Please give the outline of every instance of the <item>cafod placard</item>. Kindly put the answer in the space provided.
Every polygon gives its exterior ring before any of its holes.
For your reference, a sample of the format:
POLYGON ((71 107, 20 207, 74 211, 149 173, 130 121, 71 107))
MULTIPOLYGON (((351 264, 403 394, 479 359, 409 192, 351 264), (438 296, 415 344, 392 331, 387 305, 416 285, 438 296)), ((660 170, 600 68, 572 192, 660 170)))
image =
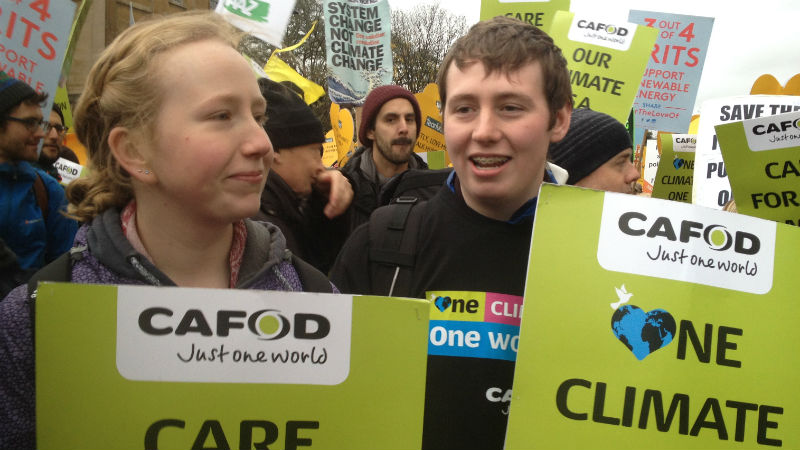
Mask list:
POLYGON ((658 37, 652 51, 634 103, 636 126, 650 129, 680 133, 686 133, 690 122, 713 26, 714 18, 635 10, 631 10, 628 18, 630 22, 658 29, 658 37))
POLYGON ((796 321, 800 308, 795 296, 799 285, 794 255, 800 243, 800 231, 796 227, 677 202, 561 186, 543 185, 536 215, 507 436, 506 449, 709 449, 800 448, 800 390, 795 382, 800 356, 787 350, 786 343, 800 339, 796 321))
POLYGON ((286 448, 419 448, 421 444, 429 306, 424 300, 393 299, 325 294, 204 289, 62 284, 40 284, 36 308, 37 443, 40 449, 97 449, 286 448))
POLYGON ((735 122, 796 111, 800 110, 800 96, 784 95, 751 95, 708 100, 703 102, 698 126, 692 199, 694 204, 719 209, 732 199, 725 163, 720 152, 715 126, 730 122, 735 122))
POLYGON ((793 225, 800 225, 800 111, 790 113, 753 119, 721 125, 715 127, 722 154, 724 158, 737 208, 740 213, 793 225))
POLYGON ((588 108, 608 114, 622 123, 626 123, 644 71, 657 36, 657 30, 627 22, 625 19, 608 19, 571 13, 564 11, 557 11, 549 31, 550 36, 561 49, 567 63, 575 108, 588 108))
POLYGON ((696 135, 664 133, 659 132, 658 137, 662 163, 659 163, 652 191, 652 197, 657 198, 691 203, 691 192, 694 163, 694 155, 696 143, 696 135))
POLYGON ((570 0, 545 0, 537 1, 481 0, 480 20, 487 20, 497 16, 503 16, 512 17, 528 23, 545 31, 548 30, 553 20, 555 12, 559 10, 569 11, 570 7, 570 0))

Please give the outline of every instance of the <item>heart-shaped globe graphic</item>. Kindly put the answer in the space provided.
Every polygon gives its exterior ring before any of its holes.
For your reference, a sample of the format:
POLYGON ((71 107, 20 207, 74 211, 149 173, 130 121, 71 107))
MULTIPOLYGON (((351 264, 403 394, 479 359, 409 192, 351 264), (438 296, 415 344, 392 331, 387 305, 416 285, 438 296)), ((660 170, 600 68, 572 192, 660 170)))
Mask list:
POLYGON ((441 296, 437 296, 435 300, 434 301, 435 306, 442 312, 443 312, 451 305, 452 301, 450 297, 448 296, 445 297, 441 296))
POLYGON ((616 310, 612 317, 611 326, 615 335, 634 355, 640 361, 655 351, 667 345, 673 340, 676 329, 676 322, 669 312, 662 309, 655 309, 646 313, 636 305, 623 305, 616 310))

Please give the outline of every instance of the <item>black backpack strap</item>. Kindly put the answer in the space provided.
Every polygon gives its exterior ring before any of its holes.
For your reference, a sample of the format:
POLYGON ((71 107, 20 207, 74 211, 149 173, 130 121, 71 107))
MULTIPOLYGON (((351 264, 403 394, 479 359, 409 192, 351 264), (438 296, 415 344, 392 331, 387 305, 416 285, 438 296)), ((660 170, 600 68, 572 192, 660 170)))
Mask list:
POLYGON ((66 282, 71 281, 71 273, 73 260, 71 252, 66 252, 36 272, 29 280, 27 285, 28 289, 28 302, 30 318, 31 334, 35 346, 35 302, 38 286, 38 282, 43 281, 66 282))
POLYGON ((41 209, 43 218, 46 222, 48 215, 48 194, 40 175, 37 171, 32 188, 35 196, 37 205, 41 209))
POLYGON ((28 290, 29 298, 34 299, 36 294, 37 286, 39 281, 45 281, 66 282, 71 281, 72 257, 70 252, 66 252, 48 264, 32 275, 28 282, 28 290))
POLYGON ((310 264, 293 254, 291 256, 292 263, 298 275, 304 292, 333 293, 333 289, 332 285, 326 276, 321 272, 310 264))
POLYGON ((411 287, 411 280, 417 252, 417 243, 421 220, 426 208, 426 202, 421 202, 415 197, 399 197, 394 200, 392 204, 376 209, 372 215, 369 224, 369 267, 371 279, 371 291, 379 295, 398 296, 412 296, 411 287))

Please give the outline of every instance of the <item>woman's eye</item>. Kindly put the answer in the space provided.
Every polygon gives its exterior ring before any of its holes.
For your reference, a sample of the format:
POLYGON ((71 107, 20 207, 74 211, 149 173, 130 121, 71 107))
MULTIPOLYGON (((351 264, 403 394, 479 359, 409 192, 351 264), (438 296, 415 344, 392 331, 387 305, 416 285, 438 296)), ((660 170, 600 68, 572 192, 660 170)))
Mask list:
POLYGON ((268 120, 268 117, 265 115, 255 115, 254 117, 255 121, 260 125, 258 126, 264 127, 266 124, 268 120))
POLYGON ((219 112, 212 115, 211 118, 215 120, 228 120, 231 118, 231 114, 226 111, 222 111, 224 112, 219 112))

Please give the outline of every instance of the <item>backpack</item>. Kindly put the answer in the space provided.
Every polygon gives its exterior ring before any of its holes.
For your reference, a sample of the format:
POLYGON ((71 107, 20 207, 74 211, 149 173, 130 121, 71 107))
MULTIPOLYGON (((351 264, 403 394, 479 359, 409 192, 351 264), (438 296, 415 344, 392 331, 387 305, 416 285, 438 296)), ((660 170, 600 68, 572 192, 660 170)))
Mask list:
POLYGON ((430 199, 440 190, 453 170, 452 168, 434 170, 422 169, 410 169, 397 175, 389 180, 381 190, 378 200, 379 205, 390 205, 394 199, 401 197, 415 197, 421 201, 430 199))
POLYGON ((371 292, 377 295, 412 297, 411 284, 416 258, 418 237, 422 220, 428 207, 428 203, 412 196, 402 196, 393 200, 391 204, 375 209, 368 222, 369 234, 369 264, 371 292))

